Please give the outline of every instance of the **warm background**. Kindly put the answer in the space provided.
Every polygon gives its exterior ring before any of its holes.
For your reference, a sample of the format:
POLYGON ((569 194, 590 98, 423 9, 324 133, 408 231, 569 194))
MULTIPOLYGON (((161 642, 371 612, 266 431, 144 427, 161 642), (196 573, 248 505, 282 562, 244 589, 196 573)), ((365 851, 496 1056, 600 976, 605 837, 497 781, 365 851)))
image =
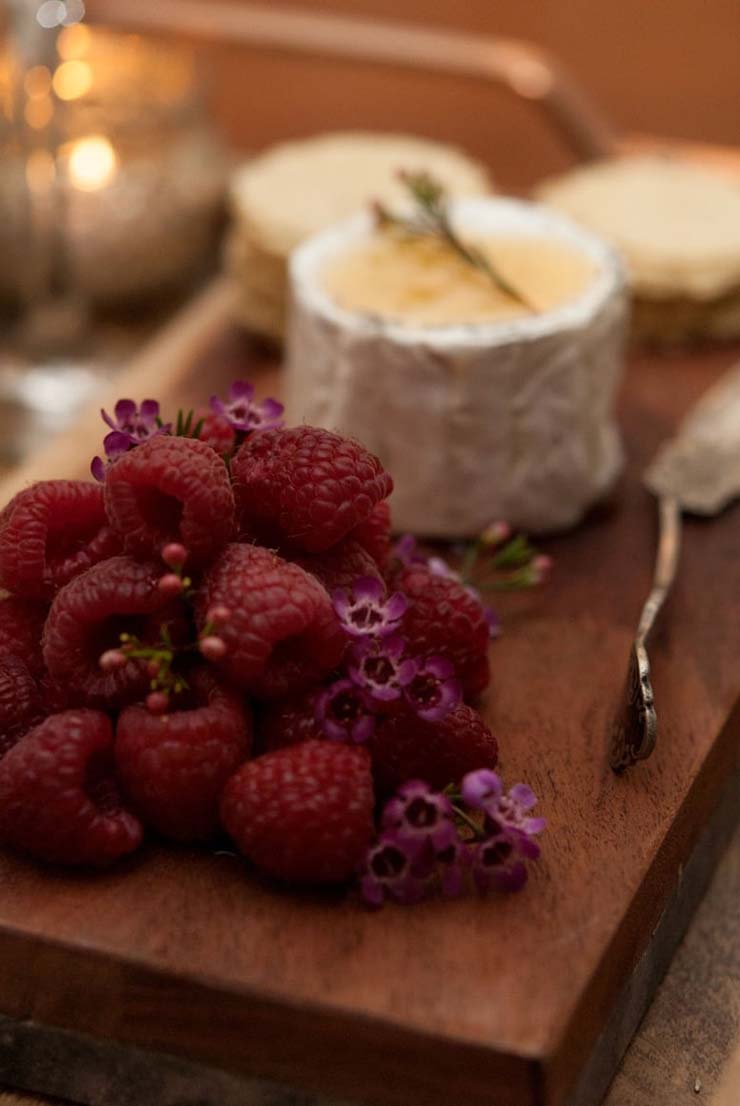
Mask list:
MULTIPOLYGON (((326 0, 302 3, 269 0, 272 7, 322 8, 342 13, 414 21, 490 34, 529 38, 553 50, 618 129, 740 145, 740 3, 736 0, 432 0, 326 0)), ((449 77, 424 78, 399 71, 379 73, 371 67, 249 51, 232 46, 211 49, 217 63, 213 75, 215 104, 230 136, 241 146, 259 146, 277 137, 298 135, 332 127, 364 126, 409 130, 462 142, 483 157, 511 183, 530 183, 529 151, 536 147, 538 168, 556 168, 567 163, 567 155, 529 106, 514 101, 504 92, 449 77)))

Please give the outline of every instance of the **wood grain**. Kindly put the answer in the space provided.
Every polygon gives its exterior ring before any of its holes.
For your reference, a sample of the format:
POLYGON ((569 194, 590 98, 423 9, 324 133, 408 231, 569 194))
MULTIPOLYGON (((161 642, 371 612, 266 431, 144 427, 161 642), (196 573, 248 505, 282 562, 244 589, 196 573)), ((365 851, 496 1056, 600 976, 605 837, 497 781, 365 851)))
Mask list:
MULTIPOLYGON (((494 648, 494 686, 485 709, 501 740, 505 776, 530 780, 550 822, 542 861, 524 895, 478 903, 433 904, 368 916, 351 899, 289 895, 254 880, 236 858, 150 847, 124 868, 96 878, 43 872, 15 858, 2 857, 0 878, 7 892, 0 903, 0 1009, 16 1018, 33 1018, 364 1101, 393 1104, 466 1102, 502 1106, 555 1106, 565 1100, 629 971, 644 952, 685 861, 738 757, 738 717, 728 722, 740 688, 737 604, 740 512, 735 508, 713 523, 688 523, 680 579, 654 657, 655 688, 664 726, 654 759, 625 779, 614 779, 605 762, 605 739, 635 620, 650 574, 654 533, 653 504, 638 484, 638 471, 683 411, 738 354, 730 348, 688 358, 633 358, 622 410, 630 469, 612 503, 594 514, 577 533, 547 543, 558 564, 548 591, 510 597, 501 605, 507 634, 494 648)), ((233 334, 226 334, 169 377, 178 396, 217 388, 224 378, 253 370, 263 393, 277 384, 273 364, 233 334)), ((65 451, 51 471, 82 471, 88 448, 76 461, 65 451)))

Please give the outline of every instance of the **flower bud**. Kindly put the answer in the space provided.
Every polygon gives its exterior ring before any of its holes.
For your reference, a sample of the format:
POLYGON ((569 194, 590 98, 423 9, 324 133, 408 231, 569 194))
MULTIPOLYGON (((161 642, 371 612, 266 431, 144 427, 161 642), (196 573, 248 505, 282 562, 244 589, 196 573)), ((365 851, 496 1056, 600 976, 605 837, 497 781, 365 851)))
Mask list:
POLYGON ((169 543, 162 548, 161 555, 163 562, 174 570, 181 569, 187 558, 187 549, 180 543, 169 543))
POLYGON ((158 589, 165 595, 171 597, 176 597, 182 593, 184 585, 182 579, 174 573, 169 573, 162 576, 158 583, 158 589))
POLYGON ((160 691, 150 692, 146 699, 146 706, 150 713, 157 715, 165 713, 169 707, 169 696, 164 692, 160 691))
POLYGON ((127 659, 125 655, 121 650, 115 649, 109 649, 102 654, 99 659, 99 666, 105 671, 112 671, 121 668, 127 663, 127 659))
POLYGON ((493 548, 507 541, 511 535, 511 529, 508 523, 504 521, 494 521, 487 526, 481 533, 479 538, 480 544, 486 547, 493 548))
POLYGON ((226 654, 227 648, 224 640, 214 635, 210 635, 200 640, 199 648, 202 655, 207 659, 212 661, 216 661, 220 659, 226 654))

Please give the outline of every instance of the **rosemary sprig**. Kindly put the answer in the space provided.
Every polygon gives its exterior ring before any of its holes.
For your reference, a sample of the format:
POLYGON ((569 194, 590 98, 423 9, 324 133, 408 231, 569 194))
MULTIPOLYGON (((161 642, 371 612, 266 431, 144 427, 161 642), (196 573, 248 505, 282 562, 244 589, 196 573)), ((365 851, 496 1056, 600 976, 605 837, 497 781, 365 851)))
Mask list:
POLYGON ((537 310, 528 298, 504 277, 483 251, 463 241, 458 235, 450 221, 447 198, 444 187, 426 171, 402 171, 398 175, 417 205, 417 213, 411 218, 396 215, 378 201, 373 207, 380 226, 396 226, 412 236, 433 237, 444 242, 472 267, 484 273, 499 290, 532 312, 537 310))

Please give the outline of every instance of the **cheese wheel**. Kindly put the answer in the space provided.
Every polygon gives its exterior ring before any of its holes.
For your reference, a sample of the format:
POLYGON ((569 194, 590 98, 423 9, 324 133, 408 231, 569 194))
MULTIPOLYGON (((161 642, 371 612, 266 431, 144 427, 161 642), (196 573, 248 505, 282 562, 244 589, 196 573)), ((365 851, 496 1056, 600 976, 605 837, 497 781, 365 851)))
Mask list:
POLYGON ((393 517, 396 528, 435 538, 468 538, 499 517, 531 533, 570 528, 613 484, 623 460, 613 407, 622 364, 628 302, 621 263, 608 245, 547 209, 520 201, 482 198, 456 201, 451 213, 457 229, 469 238, 507 234, 553 238, 584 254, 592 263, 590 280, 579 294, 552 310, 488 323, 422 326, 342 308, 326 290, 326 273, 334 262, 378 233, 369 215, 359 215, 308 240, 292 256, 285 401, 290 421, 321 425, 356 437, 380 457, 394 476, 393 517))

